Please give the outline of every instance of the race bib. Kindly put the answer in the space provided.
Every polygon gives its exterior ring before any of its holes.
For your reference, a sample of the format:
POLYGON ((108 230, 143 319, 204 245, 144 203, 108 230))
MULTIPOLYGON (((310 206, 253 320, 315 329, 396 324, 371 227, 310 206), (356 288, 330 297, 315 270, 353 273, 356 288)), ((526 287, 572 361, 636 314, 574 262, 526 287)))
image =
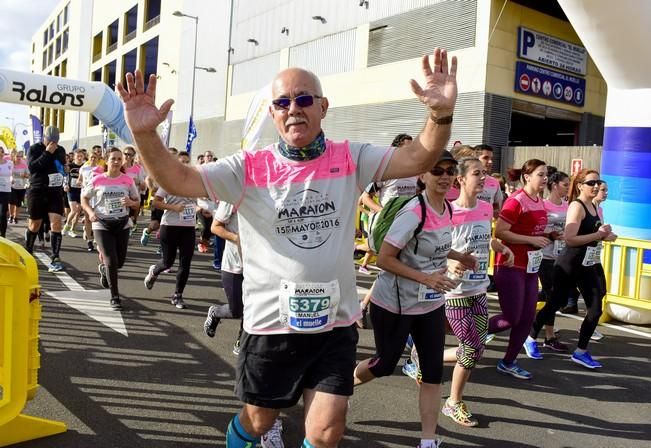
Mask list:
POLYGON ((555 240, 554 242, 553 253, 555 257, 559 256, 563 249, 565 248, 566 244, 564 240, 555 240))
POLYGON ((0 189, 5 190, 7 190, 11 188, 11 179, 8 177, 4 176, 0 176, 0 189))
POLYGON ((528 256, 527 273, 538 273, 541 263, 543 259, 543 253, 541 249, 533 251, 528 251, 527 254, 528 256))
POLYGON ((15 189, 25 189, 25 180, 26 179, 17 177, 12 179, 12 187, 15 189))
MULTIPOLYGON (((444 299, 444 295, 441 293, 431 288, 424 284, 420 283, 419 285, 418 296, 417 298, 418 302, 435 302, 444 299)), ((426 272, 429 274, 432 272, 426 272)))
POLYGON ((64 178, 62 174, 57 172, 58 173, 53 173, 48 175, 48 186, 51 187, 59 187, 63 186, 64 178))
POLYGON ((186 205, 182 213, 181 214, 181 219, 186 222, 189 221, 193 221, 196 217, 196 211, 194 205, 186 205))
POLYGON ((339 284, 337 280, 326 283, 296 283, 282 280, 279 293, 280 321, 282 325, 298 332, 311 332, 321 330, 335 322, 340 296, 339 284))
POLYGON ((490 252, 479 252, 472 254, 477 258, 479 267, 476 271, 470 270, 464 271, 462 278, 467 281, 476 281, 485 280, 487 276, 487 272, 489 263, 490 252))
POLYGON ((105 207, 107 215, 122 215, 126 213, 125 207, 123 203, 121 198, 106 198, 105 201, 105 207))
POLYGON ((586 247, 586 252, 583 260, 581 265, 588 267, 597 264, 601 263, 601 258, 602 244, 600 243, 596 246, 590 246, 586 247))

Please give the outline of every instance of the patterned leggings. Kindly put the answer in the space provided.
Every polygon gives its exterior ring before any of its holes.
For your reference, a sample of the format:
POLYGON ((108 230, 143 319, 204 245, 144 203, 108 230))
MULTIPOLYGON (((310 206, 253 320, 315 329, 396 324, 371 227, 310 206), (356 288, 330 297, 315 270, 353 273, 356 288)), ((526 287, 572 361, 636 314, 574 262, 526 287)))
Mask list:
POLYGON ((488 326, 488 315, 486 294, 482 293, 474 296, 457 298, 452 298, 446 299, 445 312, 449 323, 455 335, 459 341, 459 346, 456 353, 458 364, 467 369, 472 369, 480 359, 484 350, 488 326))

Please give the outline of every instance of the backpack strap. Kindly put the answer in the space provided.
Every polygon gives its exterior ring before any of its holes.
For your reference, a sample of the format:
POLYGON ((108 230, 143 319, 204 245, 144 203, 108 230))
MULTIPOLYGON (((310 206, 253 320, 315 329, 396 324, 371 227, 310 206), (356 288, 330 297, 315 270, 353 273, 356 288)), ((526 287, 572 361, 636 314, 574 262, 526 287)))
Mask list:
POLYGON ((427 214, 425 201, 421 192, 420 194, 416 195, 418 197, 421 211, 421 219, 418 225, 414 231, 415 246, 414 253, 417 254, 418 250, 418 241, 417 236, 423 229, 427 214))
POLYGON ((446 205, 451 219, 453 218, 453 213, 452 209, 451 204, 447 199, 444 199, 444 201, 446 205))

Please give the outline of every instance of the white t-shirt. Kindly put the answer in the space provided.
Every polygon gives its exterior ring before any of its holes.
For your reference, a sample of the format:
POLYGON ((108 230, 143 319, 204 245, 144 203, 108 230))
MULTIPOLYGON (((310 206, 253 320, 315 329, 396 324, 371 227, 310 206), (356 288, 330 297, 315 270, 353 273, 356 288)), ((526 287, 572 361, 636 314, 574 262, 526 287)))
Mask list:
MULTIPOLYGON (((425 200, 427 217, 420 233, 414 239, 414 232, 420 223, 422 218, 420 201, 417 197, 408 202, 396 215, 384 239, 385 242, 401 250, 399 260, 403 263, 419 271, 429 273, 446 271, 448 254, 452 244, 450 211, 445 203, 444 210, 434 210, 427 201, 427 194, 422 194, 425 200), (416 242, 418 242, 418 249, 416 253, 416 242)), ((416 281, 398 276, 383 270, 378 276, 372 291, 371 302, 395 314, 421 315, 434 310, 444 305, 444 295, 431 289, 416 281)))
POLYGON ((244 307, 244 329, 251 334, 270 334, 319 332, 352 325, 360 314, 352 252, 357 200, 364 186, 380 179, 393 152, 390 148, 344 142, 338 143, 327 140, 324 154, 311 161, 292 161, 279 154, 276 143, 254 152, 246 151, 197 167, 211 200, 223 200, 234 205, 238 210, 243 264, 246 274, 243 285, 244 307))
POLYGON ((492 205, 497 203, 500 209, 503 201, 503 197, 499 182, 500 181, 489 175, 485 179, 484 184, 484 188, 482 192, 478 194, 477 198, 486 202, 492 205))
POLYGON ((161 187, 159 187, 154 195, 164 200, 165 204, 174 205, 184 204, 184 209, 181 213, 167 209, 165 209, 161 220, 161 225, 188 227, 195 227, 196 223, 196 200, 192 198, 174 196, 169 194, 161 187))
POLYGON ((27 177, 23 177, 25 173, 28 173, 28 168, 27 164, 23 161, 18 164, 14 164, 13 169, 11 183, 11 188, 18 190, 21 189, 26 189, 26 186, 28 178, 27 177))
MULTIPOLYGON (((568 208, 568 201, 563 201, 559 206, 546 199, 543 201, 544 207, 547 213, 547 226, 544 233, 548 234, 553 231, 560 232, 564 232, 567 212, 568 208)), ((543 258, 546 259, 555 260, 565 247, 565 240, 555 240, 543 248, 543 258)))
POLYGON ((478 259, 479 269, 475 271, 469 270, 464 272, 461 283, 453 290, 446 294, 446 298, 468 297, 485 292, 490 282, 487 273, 489 263, 491 234, 492 230, 491 225, 493 214, 493 206, 487 202, 478 200, 476 205, 471 209, 460 207, 455 200, 452 204, 453 213, 452 222, 452 250, 463 253, 470 251, 478 259))
MULTIPOLYGON (((221 264, 222 270, 234 274, 242 274, 243 269, 241 256, 239 246, 230 240, 225 239, 225 244, 221 264)), ((232 205, 224 201, 220 201, 219 205, 213 213, 213 219, 223 224, 226 229, 231 232, 237 234, 239 233, 238 216, 232 205)))
MULTIPOLYGON (((122 198, 128 197, 133 200, 139 200, 139 194, 132 179, 127 174, 121 174, 116 177, 111 177, 106 174, 103 174, 94 176, 90 184, 83 188, 82 195, 87 198, 92 205, 97 217, 103 219, 118 219, 123 218, 129 215, 129 208, 122 203, 122 198)), ((92 230, 106 230, 106 228, 100 221, 92 223, 92 230)), ((125 224, 125 228, 130 228, 133 222, 129 219, 125 224)))
POLYGON ((379 196, 379 201, 381 206, 384 207, 390 199, 395 197, 410 196, 414 196, 417 192, 417 182, 418 176, 413 176, 413 177, 398 179, 393 179, 375 183, 376 187, 380 191, 379 196))
POLYGON ((7 192, 7 193, 11 192, 12 179, 13 169, 13 162, 10 160, 5 160, 5 162, 0 165, 0 192, 7 192))

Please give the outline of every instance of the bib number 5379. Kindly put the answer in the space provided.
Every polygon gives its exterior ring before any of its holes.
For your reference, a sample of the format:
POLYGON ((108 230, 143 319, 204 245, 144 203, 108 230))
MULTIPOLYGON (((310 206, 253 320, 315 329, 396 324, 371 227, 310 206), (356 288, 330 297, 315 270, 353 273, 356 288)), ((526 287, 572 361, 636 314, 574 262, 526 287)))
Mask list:
POLYGON ((329 309, 330 303, 330 298, 314 298, 294 297, 290 297, 289 302, 289 310, 292 312, 317 312, 329 309))

